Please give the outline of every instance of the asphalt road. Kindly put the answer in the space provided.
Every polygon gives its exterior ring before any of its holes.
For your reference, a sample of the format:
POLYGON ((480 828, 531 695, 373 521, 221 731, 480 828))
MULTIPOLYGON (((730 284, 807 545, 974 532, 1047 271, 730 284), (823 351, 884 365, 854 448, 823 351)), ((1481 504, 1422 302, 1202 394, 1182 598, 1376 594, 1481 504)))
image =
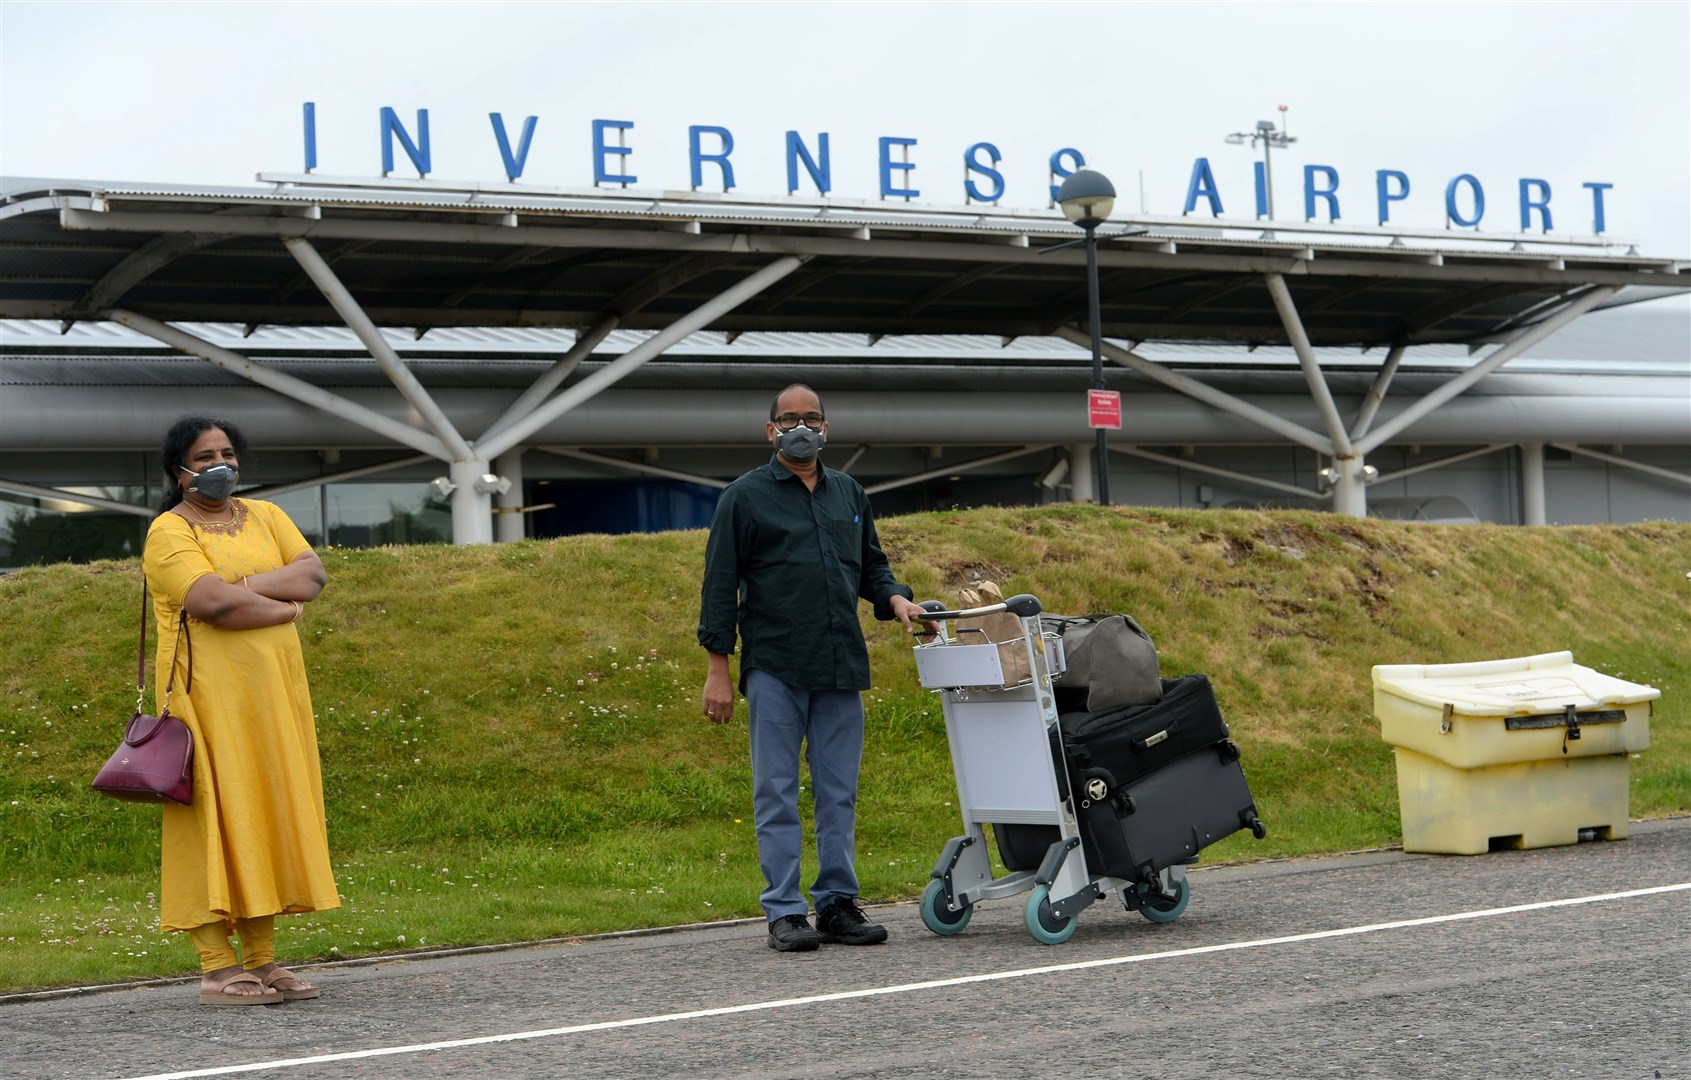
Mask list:
POLYGON ((885 945, 782 956, 765 948, 761 924, 740 923, 463 955, 310 968, 322 999, 246 1010, 200 1008, 190 983, 0 1003, 0 1076, 26 1078, 234 1075, 260 1071, 290 1078, 605 1077, 1275 1077, 1691 1078, 1691 817, 1633 825, 1631 840, 1467 857, 1374 854, 1193 871, 1191 907, 1175 924, 1155 925, 1109 901, 1087 910, 1067 944, 1040 946, 1022 928, 1019 898, 983 904, 961 936, 940 939, 923 928, 914 904, 875 909, 893 936, 885 945))

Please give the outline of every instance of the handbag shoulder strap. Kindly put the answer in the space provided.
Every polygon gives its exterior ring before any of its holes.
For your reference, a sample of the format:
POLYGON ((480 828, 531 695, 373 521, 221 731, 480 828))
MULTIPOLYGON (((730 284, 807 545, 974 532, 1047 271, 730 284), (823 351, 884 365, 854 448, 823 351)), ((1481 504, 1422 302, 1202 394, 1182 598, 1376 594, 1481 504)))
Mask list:
MULTIPOLYGON (((187 642, 188 664, 185 686, 185 692, 191 693, 192 686, 193 670, 192 640, 188 624, 188 615, 185 608, 179 612, 178 629, 178 640, 185 638, 187 642)), ((167 686, 167 697, 174 684, 174 658, 173 656, 171 677, 167 686)))
POLYGON ((148 589, 144 576, 142 597, 137 678, 138 693, 144 693, 145 681, 145 647, 147 635, 148 595, 148 589))
MULTIPOLYGON (((148 588, 144 577, 142 599, 138 657, 137 684, 138 695, 137 712, 140 706, 140 699, 145 689, 145 649, 147 634, 148 600, 148 588)), ((188 616, 185 608, 179 613, 178 632, 179 639, 186 636, 188 647, 188 669, 184 689, 191 694, 193 670, 192 641, 188 626, 188 616)), ((170 676, 167 682, 165 697, 167 703, 174 686, 175 669, 173 656, 170 676)))

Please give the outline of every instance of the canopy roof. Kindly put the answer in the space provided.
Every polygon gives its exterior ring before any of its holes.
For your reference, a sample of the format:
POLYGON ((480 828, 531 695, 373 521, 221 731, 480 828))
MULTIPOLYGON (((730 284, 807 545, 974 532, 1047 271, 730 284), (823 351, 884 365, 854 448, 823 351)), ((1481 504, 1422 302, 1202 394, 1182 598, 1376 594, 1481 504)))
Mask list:
MULTIPOLYGON (((377 326, 428 329, 453 326, 586 328, 612 314, 624 330, 661 330, 784 255, 804 259, 804 265, 709 323, 708 329, 733 334, 758 331, 1043 336, 1086 321, 1084 249, 1040 250, 1075 240, 1079 232, 1057 214, 793 200, 775 203, 721 196, 588 190, 525 193, 515 188, 266 176, 265 187, 227 188, 10 180, 0 209, 0 318, 88 321, 118 306, 161 320, 289 326, 341 325, 342 321, 281 240, 308 239, 377 326)), ((1552 315, 1598 285, 1628 288, 1622 297, 1691 288, 1682 260, 1654 258, 1592 240, 1299 226, 1296 231, 1189 219, 1134 218, 1099 230, 1103 334, 1122 340, 1267 344, 1289 340, 1264 275, 1283 275, 1311 344, 1373 346, 1500 341, 1552 315)))

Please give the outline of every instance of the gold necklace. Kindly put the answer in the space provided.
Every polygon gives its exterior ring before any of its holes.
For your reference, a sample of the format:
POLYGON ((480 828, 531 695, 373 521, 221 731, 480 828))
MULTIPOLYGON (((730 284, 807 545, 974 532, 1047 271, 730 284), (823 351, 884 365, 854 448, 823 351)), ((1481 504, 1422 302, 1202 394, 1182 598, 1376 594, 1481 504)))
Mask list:
POLYGON ((222 525, 233 524, 236 515, 232 501, 228 507, 230 516, 228 521, 211 522, 201 515, 191 502, 184 498, 181 504, 200 524, 209 525, 213 524, 222 525))

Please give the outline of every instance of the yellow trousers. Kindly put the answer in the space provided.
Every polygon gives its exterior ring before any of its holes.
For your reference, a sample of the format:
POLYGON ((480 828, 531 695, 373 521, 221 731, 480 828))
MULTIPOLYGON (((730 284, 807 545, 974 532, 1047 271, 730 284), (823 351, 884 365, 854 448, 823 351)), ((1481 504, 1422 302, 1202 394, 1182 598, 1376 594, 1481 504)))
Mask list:
POLYGON ((189 933, 200 959, 203 972, 210 972, 240 964, 249 971, 275 961, 274 915, 253 918, 215 921, 192 928, 189 933), (230 941, 231 929, 239 940, 241 955, 239 962, 230 941))

